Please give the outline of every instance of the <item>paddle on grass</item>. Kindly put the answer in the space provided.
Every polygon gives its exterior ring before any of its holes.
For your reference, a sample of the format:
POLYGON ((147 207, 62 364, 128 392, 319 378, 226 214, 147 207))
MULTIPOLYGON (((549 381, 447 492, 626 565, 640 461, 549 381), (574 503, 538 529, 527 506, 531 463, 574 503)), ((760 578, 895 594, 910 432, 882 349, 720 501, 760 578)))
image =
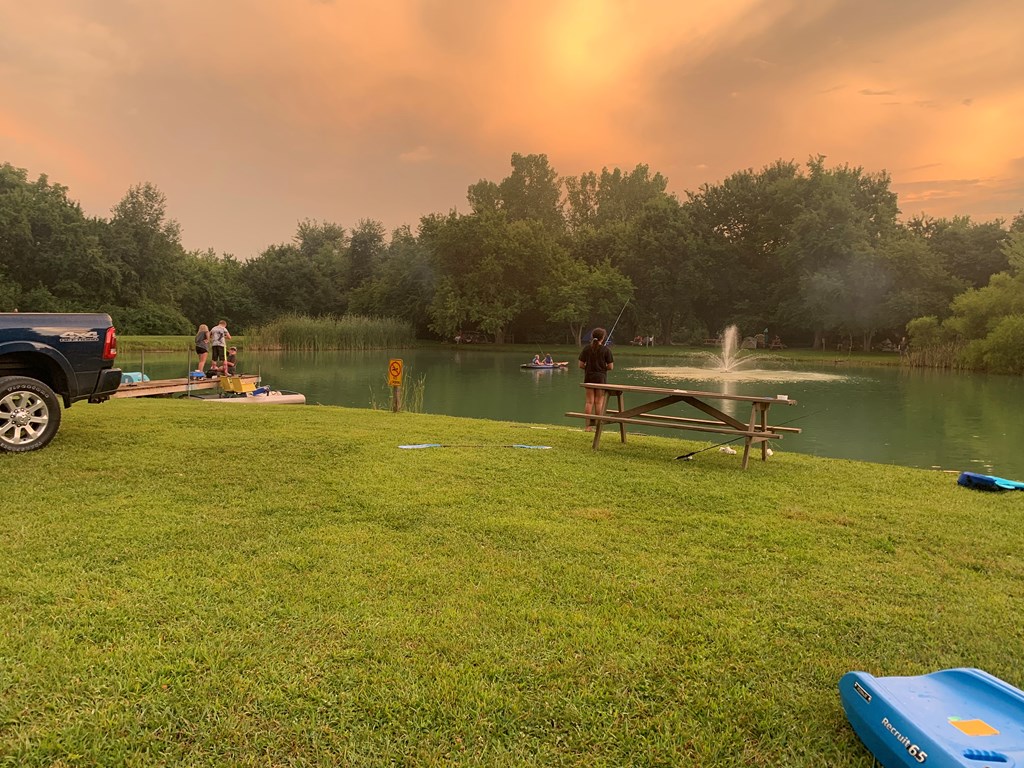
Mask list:
POLYGON ((536 449, 547 450, 552 446, 516 444, 410 444, 397 446, 401 449, 445 448, 488 448, 492 447, 501 448, 536 449))

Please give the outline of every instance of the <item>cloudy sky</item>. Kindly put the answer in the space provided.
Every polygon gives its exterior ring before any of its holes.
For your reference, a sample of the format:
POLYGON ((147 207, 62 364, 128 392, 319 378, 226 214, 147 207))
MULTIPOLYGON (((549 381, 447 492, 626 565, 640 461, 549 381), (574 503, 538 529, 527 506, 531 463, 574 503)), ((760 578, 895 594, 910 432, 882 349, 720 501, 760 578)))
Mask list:
POLYGON ((678 196, 746 168, 826 154, 828 164, 847 164, 890 173, 904 214, 1011 218, 1024 207, 1024 6, 1021 0, 43 0, 0 0, 0 159, 65 185, 89 215, 105 216, 131 185, 149 180, 166 193, 169 215, 182 224, 184 245, 249 258, 270 244, 290 241, 300 219, 328 220, 349 227, 364 218, 377 219, 390 229, 434 212, 466 211, 466 187, 482 178, 499 181, 509 173, 511 153, 544 153, 561 176, 644 163, 667 176, 678 196))

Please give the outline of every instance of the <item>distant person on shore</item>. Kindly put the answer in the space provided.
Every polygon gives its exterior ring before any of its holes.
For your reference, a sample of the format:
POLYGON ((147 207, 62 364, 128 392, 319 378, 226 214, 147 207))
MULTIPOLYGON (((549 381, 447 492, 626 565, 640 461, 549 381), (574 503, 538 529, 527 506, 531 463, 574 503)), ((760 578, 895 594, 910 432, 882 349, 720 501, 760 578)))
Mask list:
POLYGON ((231 339, 231 335, 227 329, 227 320, 221 320, 209 333, 210 343, 212 350, 212 359, 214 363, 220 363, 221 369, 226 359, 225 351, 226 349, 226 342, 231 339))
POLYGON ((198 356, 197 371, 203 372, 209 352, 209 345, 210 333, 207 324, 200 324, 195 339, 195 350, 198 356))
MULTIPOLYGON (((590 344, 584 347, 579 356, 579 368, 584 371, 584 383, 590 383, 603 384, 607 383, 607 372, 613 369, 614 363, 611 350, 604 343, 607 333, 604 328, 596 328, 592 331, 590 344)), ((605 411, 607 392, 586 388, 585 393, 585 414, 602 415, 605 411)), ((585 431, 591 431, 591 423, 589 418, 586 423, 585 431)))

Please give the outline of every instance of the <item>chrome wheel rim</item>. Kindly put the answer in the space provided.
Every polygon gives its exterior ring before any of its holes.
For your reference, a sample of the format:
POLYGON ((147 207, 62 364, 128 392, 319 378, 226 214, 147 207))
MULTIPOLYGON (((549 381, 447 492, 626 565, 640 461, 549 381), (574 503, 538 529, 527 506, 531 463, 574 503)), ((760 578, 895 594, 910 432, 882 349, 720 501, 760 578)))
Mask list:
POLYGON ((40 438, 43 434, 49 421, 49 410, 44 399, 36 393, 25 391, 16 391, 8 394, 0 400, 0 443, 15 447, 26 445, 40 438))

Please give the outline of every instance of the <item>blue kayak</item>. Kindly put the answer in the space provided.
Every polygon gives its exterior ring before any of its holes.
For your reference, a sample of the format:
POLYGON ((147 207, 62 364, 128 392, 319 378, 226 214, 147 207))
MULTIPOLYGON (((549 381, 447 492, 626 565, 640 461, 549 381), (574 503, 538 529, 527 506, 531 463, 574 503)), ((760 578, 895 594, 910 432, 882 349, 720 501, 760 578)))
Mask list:
POLYGON ((885 768, 894 768, 925 765, 937 768, 1024 768, 1024 692, 979 669, 958 668, 912 677, 876 677, 864 672, 848 672, 839 682, 839 693, 849 721, 862 742, 885 768))
POLYGON ((962 486, 982 490, 998 491, 1011 490, 1024 490, 1024 483, 1013 481, 998 477, 968 472, 961 472, 958 478, 957 483, 962 486))

